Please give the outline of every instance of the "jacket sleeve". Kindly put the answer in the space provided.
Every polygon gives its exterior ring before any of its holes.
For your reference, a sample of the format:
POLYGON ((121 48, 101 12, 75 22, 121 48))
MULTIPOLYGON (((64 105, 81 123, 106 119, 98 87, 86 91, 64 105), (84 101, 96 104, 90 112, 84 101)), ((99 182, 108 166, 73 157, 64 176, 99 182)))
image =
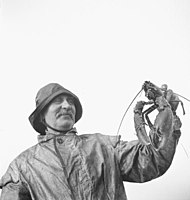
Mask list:
POLYGON ((121 141, 118 143, 116 148, 119 155, 119 161, 121 177, 122 177, 123 181, 134 182, 139 182, 137 183, 145 182, 149 181, 158 177, 162 175, 167 171, 171 164, 175 153, 177 143, 181 133, 179 130, 175 130, 177 131, 174 131, 172 136, 165 147, 159 150, 155 149, 153 145, 151 144, 145 145, 140 142, 141 141, 136 140, 128 142, 124 141, 121 141))
POLYGON ((32 200, 32 199, 26 185, 21 181, 18 168, 16 164, 16 161, 13 161, 9 166, 7 171, 4 176, 0 179, 0 188, 2 189, 1 193, 0 200, 32 200))

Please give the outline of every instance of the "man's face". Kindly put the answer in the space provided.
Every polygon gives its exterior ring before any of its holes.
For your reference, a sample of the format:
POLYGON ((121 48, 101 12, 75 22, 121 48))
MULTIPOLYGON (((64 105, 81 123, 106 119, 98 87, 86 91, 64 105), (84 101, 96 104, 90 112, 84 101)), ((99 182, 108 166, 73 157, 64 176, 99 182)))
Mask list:
POLYGON ((61 94, 52 101, 47 108, 44 114, 45 122, 53 128, 58 129, 56 130, 66 131, 71 129, 72 128, 73 128, 75 121, 76 107, 75 109, 74 101, 73 97, 63 94, 61 94))

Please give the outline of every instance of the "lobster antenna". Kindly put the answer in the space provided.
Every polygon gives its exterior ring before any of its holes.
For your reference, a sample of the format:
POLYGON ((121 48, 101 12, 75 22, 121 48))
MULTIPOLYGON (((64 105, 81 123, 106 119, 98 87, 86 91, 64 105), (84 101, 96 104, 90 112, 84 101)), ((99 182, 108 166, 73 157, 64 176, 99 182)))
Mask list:
POLYGON ((183 148, 184 151, 187 157, 189 158, 188 154, 183 144, 181 143, 180 143, 183 148))
POLYGON ((142 92, 143 88, 136 94, 136 95, 131 102, 127 108, 122 118, 117 132, 116 137, 118 136, 121 126, 126 114, 128 111, 130 107, 139 94, 142 92))
POLYGON ((190 100, 181 95, 180 95, 176 93, 173 93, 181 97, 190 102, 190 100))

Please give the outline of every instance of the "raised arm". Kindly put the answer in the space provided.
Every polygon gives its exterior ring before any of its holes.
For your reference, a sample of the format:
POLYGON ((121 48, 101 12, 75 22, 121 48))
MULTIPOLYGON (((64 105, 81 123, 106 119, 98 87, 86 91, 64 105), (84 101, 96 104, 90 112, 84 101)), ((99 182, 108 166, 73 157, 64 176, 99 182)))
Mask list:
POLYGON ((138 139, 137 141, 125 142, 120 142, 120 161, 121 173, 124 181, 140 182, 144 182, 149 181, 160 176, 165 173, 171 164, 175 153, 177 143, 179 138, 181 134, 180 130, 181 124, 180 119, 174 117, 170 106, 166 99, 159 93, 155 93, 155 91, 151 89, 151 98, 154 97, 154 102, 159 113, 156 118, 150 129, 149 136, 146 131, 145 124, 143 113, 143 109, 146 102, 143 101, 137 102, 136 106, 134 110, 134 118, 135 128, 138 139))

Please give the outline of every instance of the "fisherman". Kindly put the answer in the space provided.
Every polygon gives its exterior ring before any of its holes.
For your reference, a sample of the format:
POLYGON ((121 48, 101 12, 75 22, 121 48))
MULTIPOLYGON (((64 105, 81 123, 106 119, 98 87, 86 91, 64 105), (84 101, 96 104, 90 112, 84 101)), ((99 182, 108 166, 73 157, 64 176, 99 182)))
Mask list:
MULTIPOLYGON (((123 181, 141 183, 149 181, 161 176, 167 171, 171 164, 174 156, 179 138, 181 134, 179 126, 173 130, 174 121, 172 117, 173 113, 169 106, 164 111, 167 117, 161 122, 161 130, 165 129, 164 136, 167 136, 167 141, 159 150, 155 148, 154 143, 142 144, 138 139, 134 141, 122 141, 120 137, 105 135, 100 133, 88 134, 78 134, 75 124, 81 119, 83 110, 80 100, 75 94, 56 83, 50 83, 40 89, 37 94, 36 99, 36 108, 29 117, 30 122, 35 131, 39 133, 38 138, 38 143, 34 146, 29 148, 23 152, 11 162, 6 173, 0 180, 0 187, 2 190, 0 200, 127 200, 123 181), (164 121, 168 120, 167 127, 164 121)), ((143 101, 138 101, 134 109, 134 119, 137 136, 145 130, 144 124, 142 119, 143 101)), ((162 102, 168 103, 162 96, 157 98, 163 98, 162 102)), ((113 114, 115 108, 111 108, 113 114)), ((97 99, 99 97, 97 92, 97 99)))

